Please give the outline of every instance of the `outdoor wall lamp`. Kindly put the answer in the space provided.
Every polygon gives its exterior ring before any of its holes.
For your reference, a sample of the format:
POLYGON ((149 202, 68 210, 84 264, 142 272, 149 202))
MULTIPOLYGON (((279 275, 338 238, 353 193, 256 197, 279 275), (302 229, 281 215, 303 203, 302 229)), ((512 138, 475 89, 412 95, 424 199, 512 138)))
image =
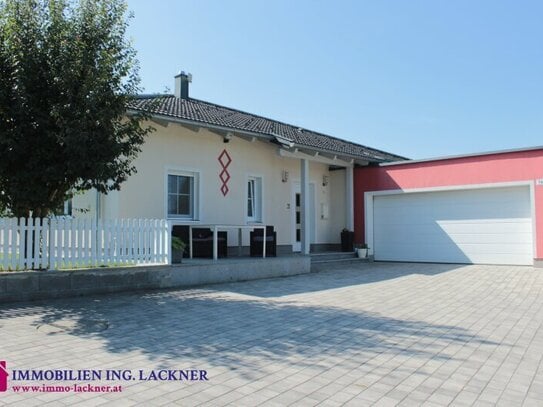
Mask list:
POLYGON ((288 181, 289 173, 288 171, 284 170, 282 172, 282 182, 285 183, 288 181))

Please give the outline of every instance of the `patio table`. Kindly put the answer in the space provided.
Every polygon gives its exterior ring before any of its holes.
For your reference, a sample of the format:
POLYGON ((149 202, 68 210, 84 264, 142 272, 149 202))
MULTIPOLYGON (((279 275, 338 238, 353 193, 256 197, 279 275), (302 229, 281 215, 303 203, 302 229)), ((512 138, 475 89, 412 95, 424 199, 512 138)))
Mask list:
POLYGON ((216 260, 218 259, 218 230, 238 229, 238 255, 242 256, 241 255, 242 251, 242 229, 263 229, 263 258, 267 257, 266 256, 266 225, 248 225, 208 224, 196 224, 194 225, 189 225, 189 256, 192 260, 193 256, 192 233, 193 228, 210 228, 213 232, 213 259, 216 260))

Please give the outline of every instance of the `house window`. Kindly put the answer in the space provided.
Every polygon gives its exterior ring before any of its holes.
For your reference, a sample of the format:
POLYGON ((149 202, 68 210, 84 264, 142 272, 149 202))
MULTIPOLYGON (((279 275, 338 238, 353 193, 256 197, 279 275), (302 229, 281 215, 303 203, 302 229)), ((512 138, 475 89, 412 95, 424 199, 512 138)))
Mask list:
POLYGON ((247 220, 250 222, 262 222, 262 182, 261 178, 257 177, 249 177, 247 183, 247 220))
POLYGON ((54 216, 61 217, 65 216, 70 218, 73 214, 73 207, 72 198, 70 198, 67 200, 60 206, 53 211, 54 216))
POLYGON ((72 198, 71 198, 64 202, 64 208, 63 214, 66 216, 72 216, 73 208, 73 203, 72 198))
POLYGON ((193 173, 184 173, 182 174, 168 174, 168 190, 167 194, 168 204, 167 210, 169 218, 177 218, 196 219, 196 202, 197 176, 193 173))

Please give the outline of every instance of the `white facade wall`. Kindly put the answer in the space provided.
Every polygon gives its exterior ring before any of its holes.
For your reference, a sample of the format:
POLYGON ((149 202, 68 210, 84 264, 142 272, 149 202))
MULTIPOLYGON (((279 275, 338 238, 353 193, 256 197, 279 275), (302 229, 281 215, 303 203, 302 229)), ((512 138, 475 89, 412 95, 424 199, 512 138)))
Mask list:
POLYGON ((79 218, 95 218, 96 214, 96 203, 97 195, 95 190, 83 193, 79 192, 72 198, 72 216, 79 218))
POLYGON ((330 218, 329 225, 332 235, 339 235, 344 227, 346 227, 347 223, 345 208, 346 186, 346 181, 345 177, 346 173, 344 169, 330 172, 330 207, 335 209, 334 211, 330 211, 330 218))
MULTIPOLYGON (((293 195, 296 183, 300 183, 300 160, 282 157, 278 153, 279 146, 263 141, 248 141, 234 136, 229 143, 224 143, 222 137, 203 128, 196 132, 177 124, 171 123, 166 127, 152 124, 157 130, 149 135, 135 163, 138 172, 129 178, 122 186, 121 191, 102 196, 100 212, 103 219, 116 218, 166 218, 167 175, 169 170, 194 172, 198 174, 198 224, 247 224, 247 181, 249 176, 262 177, 262 223, 276 227, 279 245, 292 245, 294 213, 293 195), (222 183, 219 177, 221 169, 218 158, 225 148, 232 159, 228 169, 231 177, 228 183, 229 191, 225 197, 220 190, 222 183), (288 182, 282 182, 282 171, 289 171, 288 182)), ((345 225, 345 171, 328 171, 328 165, 310 161, 310 181, 314 186, 314 220, 315 230, 313 243, 339 243, 341 230, 345 225), (329 185, 323 186, 324 175, 329 177, 329 185), (328 216, 323 216, 323 207, 328 208, 328 216)), ((96 212, 95 191, 74 198, 74 207, 83 202, 93 216, 96 212)), ((229 235, 229 245, 237 244, 237 234, 232 231, 229 235)), ((244 233, 244 244, 248 243, 248 232, 244 233)))

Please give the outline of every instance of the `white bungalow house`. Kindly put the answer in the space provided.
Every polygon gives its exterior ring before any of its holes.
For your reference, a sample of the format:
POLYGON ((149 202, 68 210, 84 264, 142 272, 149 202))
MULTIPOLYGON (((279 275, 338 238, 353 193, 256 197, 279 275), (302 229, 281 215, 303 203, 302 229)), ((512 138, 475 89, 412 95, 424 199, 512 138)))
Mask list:
MULTIPOLYGON (((175 93, 171 95, 142 95, 129 107, 128 114, 143 111, 150 113, 152 126, 157 129, 147 139, 135 163, 138 172, 124 183, 120 191, 102 195, 92 192, 75 197, 73 203, 74 211, 103 219, 118 218, 166 218, 176 225, 220 224, 247 225, 273 225, 277 233, 278 253, 334 250, 339 246, 341 229, 354 230, 353 201, 353 167, 404 159, 402 157, 288 124, 189 97, 190 76, 182 72, 175 77, 175 93)), ((238 237, 237 233, 228 233, 228 246, 236 246, 238 237)), ((248 246, 248 231, 244 231, 243 244, 248 246)))

